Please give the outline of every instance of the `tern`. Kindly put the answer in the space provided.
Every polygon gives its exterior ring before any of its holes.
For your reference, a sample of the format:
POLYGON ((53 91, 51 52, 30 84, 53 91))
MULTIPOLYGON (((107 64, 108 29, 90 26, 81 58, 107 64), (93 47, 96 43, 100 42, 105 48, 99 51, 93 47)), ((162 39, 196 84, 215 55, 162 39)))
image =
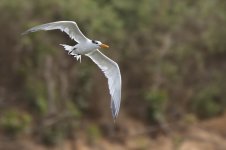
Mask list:
POLYGON ((111 97, 111 108, 112 116, 114 120, 117 118, 119 112, 121 99, 121 75, 120 70, 118 64, 106 56, 97 49, 102 48, 109 48, 109 46, 100 42, 101 41, 94 40, 88 39, 90 38, 85 37, 78 27, 77 23, 73 21, 56 21, 58 22, 53 22, 40 25, 34 27, 29 29, 23 33, 21 34, 24 35, 33 32, 39 31, 42 30, 48 31, 49 30, 57 30, 55 29, 61 30, 61 31, 66 33, 71 39, 76 41, 77 45, 71 46, 65 44, 61 44, 68 53, 69 54, 75 57, 76 59, 81 61, 81 55, 84 55, 90 57, 93 62, 97 64, 97 65, 103 72, 105 76, 108 80, 108 85, 111 97))

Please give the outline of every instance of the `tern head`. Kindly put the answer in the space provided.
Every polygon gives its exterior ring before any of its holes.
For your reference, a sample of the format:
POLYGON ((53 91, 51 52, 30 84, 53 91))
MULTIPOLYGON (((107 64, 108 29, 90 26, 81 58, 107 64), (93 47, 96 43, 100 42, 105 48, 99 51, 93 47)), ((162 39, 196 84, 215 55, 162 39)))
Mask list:
POLYGON ((102 43, 102 42, 94 40, 92 40, 92 44, 97 48, 109 48, 109 46, 105 44, 102 43))

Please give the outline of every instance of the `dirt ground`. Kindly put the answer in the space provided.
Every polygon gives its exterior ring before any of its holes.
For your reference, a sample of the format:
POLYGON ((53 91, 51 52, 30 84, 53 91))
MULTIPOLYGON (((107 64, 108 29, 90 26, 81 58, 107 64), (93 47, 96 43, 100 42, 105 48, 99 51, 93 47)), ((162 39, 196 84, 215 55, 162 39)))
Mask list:
POLYGON ((170 126, 165 132, 159 133, 155 135, 155 128, 151 128, 133 120, 128 120, 124 125, 125 131, 122 126, 119 133, 111 138, 107 138, 103 136, 97 139, 90 142, 83 132, 79 133, 79 134, 75 140, 70 140, 60 143, 56 146, 52 147, 48 147, 44 146, 39 143, 35 142, 29 138, 21 138, 13 139, 1 138, 0 150, 78 150, 128 150, 191 150, 226 150, 226 114, 220 117, 208 120, 191 125, 182 125, 170 126))

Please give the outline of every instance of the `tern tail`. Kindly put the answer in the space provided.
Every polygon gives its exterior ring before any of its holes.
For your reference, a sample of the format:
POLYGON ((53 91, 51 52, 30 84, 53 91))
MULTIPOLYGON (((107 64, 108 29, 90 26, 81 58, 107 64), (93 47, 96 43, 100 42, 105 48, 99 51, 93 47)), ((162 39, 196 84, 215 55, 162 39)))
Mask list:
POLYGON ((65 44, 61 44, 59 45, 63 46, 65 50, 69 52, 73 50, 73 46, 70 46, 65 44))

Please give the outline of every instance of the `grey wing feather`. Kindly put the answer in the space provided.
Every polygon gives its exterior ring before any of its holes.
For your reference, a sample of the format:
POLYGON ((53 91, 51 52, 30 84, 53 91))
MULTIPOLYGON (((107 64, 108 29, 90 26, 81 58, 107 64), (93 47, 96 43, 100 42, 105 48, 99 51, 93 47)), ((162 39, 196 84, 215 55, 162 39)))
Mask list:
POLYGON ((62 31, 63 32, 64 32, 70 36, 70 38, 78 42, 79 44, 82 41, 87 40, 87 39, 80 30, 75 22, 71 21, 56 21, 58 22, 53 22, 36 26, 28 30, 21 34, 26 34, 31 32, 35 32, 41 30, 54 30, 58 29, 62 31))
POLYGON ((87 54, 85 55, 89 57, 98 65, 98 66, 104 73, 106 77, 108 80, 108 84, 110 92, 111 98, 111 105, 112 115, 115 120, 119 113, 121 98, 121 76, 119 68, 117 64, 118 63, 116 63, 107 57, 98 50, 95 51, 87 54))

